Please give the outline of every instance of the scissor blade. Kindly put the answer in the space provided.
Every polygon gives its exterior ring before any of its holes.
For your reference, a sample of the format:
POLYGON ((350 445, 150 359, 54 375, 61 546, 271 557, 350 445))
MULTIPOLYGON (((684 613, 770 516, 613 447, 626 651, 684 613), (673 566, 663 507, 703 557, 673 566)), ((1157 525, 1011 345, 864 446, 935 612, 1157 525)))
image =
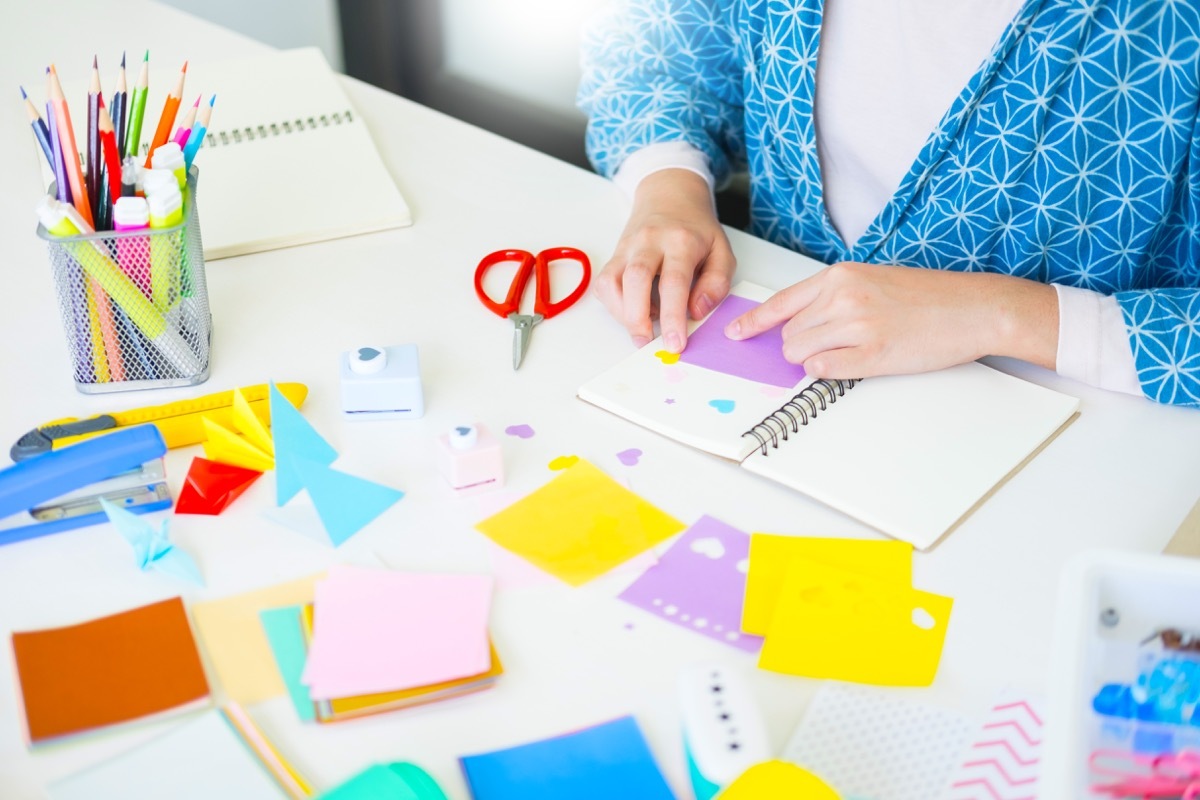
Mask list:
POLYGON ((534 326, 543 320, 543 316, 538 314, 530 315, 510 314, 508 318, 514 322, 513 356, 513 369, 517 370, 520 366, 528 349, 531 337, 531 333, 534 326))

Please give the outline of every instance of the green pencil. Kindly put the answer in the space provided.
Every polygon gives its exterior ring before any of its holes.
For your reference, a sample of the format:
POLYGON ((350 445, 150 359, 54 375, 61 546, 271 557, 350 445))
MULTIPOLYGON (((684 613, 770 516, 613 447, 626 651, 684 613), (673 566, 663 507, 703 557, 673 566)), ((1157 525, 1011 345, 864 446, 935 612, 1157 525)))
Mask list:
POLYGON ((126 154, 137 156, 140 143, 141 130, 145 109, 148 85, 148 49, 144 56, 137 83, 133 89, 129 112, 129 122, 124 145, 126 154))

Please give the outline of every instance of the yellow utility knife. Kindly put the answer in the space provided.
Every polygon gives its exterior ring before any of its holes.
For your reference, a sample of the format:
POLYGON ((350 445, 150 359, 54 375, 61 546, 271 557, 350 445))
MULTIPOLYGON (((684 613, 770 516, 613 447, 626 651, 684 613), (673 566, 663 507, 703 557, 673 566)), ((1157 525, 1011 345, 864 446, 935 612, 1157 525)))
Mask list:
MULTIPOLYGON (((13 461, 22 461, 43 453, 62 448, 86 438, 137 425, 152 424, 159 429, 168 449, 201 443, 206 438, 202 419, 206 417, 225 427, 233 428, 232 411, 233 391, 229 390, 191 399, 97 416, 84 419, 66 418, 53 421, 24 434, 9 451, 13 461)), ((240 389, 253 412, 269 426, 268 384, 257 384, 240 389)), ((299 383, 279 383, 276 388, 298 409, 307 397, 307 386, 299 383)))

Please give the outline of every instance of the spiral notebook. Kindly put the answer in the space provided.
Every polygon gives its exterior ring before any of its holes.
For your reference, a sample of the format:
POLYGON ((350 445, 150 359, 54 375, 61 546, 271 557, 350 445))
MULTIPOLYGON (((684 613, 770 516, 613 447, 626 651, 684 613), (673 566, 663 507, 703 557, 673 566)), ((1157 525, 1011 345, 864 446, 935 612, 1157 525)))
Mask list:
MULTIPOLYGON (((198 95, 206 105, 215 93, 210 127, 194 161, 199 173, 197 199, 205 258, 210 260, 407 226, 412 222, 410 210, 383 161, 366 126, 319 49, 310 47, 222 61, 189 63, 178 116, 172 127, 173 134, 198 95)), ((178 60, 152 57, 139 153, 144 156, 185 53, 178 60)), ((82 144, 86 89, 82 74, 62 74, 78 144, 82 144)), ((100 65, 106 103, 116 74, 115 65, 100 65)), ((142 62, 130 58, 127 77, 131 91, 142 62)), ((38 155, 46 186, 54 178, 45 161, 38 155)))
POLYGON ((704 322, 693 323, 687 349, 677 359, 657 339, 579 389, 580 399, 691 447, 737 462, 747 470, 804 493, 891 536, 925 550, 937 542, 1065 427, 1078 413, 1079 400, 974 362, 933 373, 872 378, 861 381, 814 381, 782 359, 779 328, 740 344, 723 337, 725 320, 771 296, 770 289, 743 282, 704 322))

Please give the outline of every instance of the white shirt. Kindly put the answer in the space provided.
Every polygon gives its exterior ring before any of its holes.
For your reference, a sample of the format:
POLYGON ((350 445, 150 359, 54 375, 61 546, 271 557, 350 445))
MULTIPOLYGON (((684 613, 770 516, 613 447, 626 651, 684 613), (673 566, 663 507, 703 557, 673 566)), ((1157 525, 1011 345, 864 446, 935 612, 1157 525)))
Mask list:
MULTIPOLYGON (((996 43, 1025 0, 825 0, 818 62, 815 117, 824 199, 831 221, 848 245, 858 239, 894 194, 938 122, 996 43)), ((1115 298, 1091 291, 1055 285, 1060 308, 1056 368, 1059 374, 1106 389, 1142 394, 1123 318, 1115 298)), ((684 142, 654 144, 629 156, 613 179, 632 197, 638 183, 649 174, 668 168, 684 168, 701 175, 712 187, 713 179, 705 155, 684 142)))

